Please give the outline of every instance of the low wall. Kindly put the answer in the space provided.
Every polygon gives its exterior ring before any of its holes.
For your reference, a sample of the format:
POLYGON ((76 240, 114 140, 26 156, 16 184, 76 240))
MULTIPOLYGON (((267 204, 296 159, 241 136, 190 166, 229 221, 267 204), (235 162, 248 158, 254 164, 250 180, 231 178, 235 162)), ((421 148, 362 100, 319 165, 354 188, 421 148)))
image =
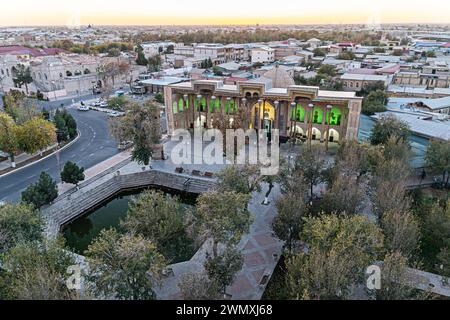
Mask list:
POLYGON ((151 186, 167 188, 184 192, 196 194, 200 194, 212 189, 215 185, 215 180, 199 177, 194 177, 181 174, 177 174, 154 170, 124 174, 115 173, 111 174, 102 181, 93 181, 92 184, 97 184, 90 189, 88 184, 78 191, 71 193, 59 198, 55 203, 43 211, 44 216, 47 223, 47 236, 52 238, 56 236, 62 226, 67 224, 76 219, 94 207, 100 204, 123 190, 151 186))

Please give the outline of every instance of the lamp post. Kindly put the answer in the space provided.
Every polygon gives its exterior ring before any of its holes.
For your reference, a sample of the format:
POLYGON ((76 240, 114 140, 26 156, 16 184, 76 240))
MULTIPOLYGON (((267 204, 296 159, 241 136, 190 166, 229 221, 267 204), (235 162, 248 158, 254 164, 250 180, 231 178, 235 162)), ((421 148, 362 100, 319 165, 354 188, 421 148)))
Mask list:
POLYGON ((242 119, 244 123, 244 126, 245 130, 249 129, 248 118, 247 101, 246 97, 242 98, 243 113, 244 119, 242 119))
POLYGON ((184 106, 185 118, 186 128, 189 128, 189 123, 188 110, 187 106, 188 102, 188 95, 186 94, 183 95, 184 106))
POLYGON ((260 99, 258 101, 257 123, 257 129, 260 130, 261 128, 261 111, 263 103, 263 101, 264 100, 260 99))
POLYGON ((308 128, 309 126, 308 135, 308 144, 311 149, 312 142, 312 138, 313 120, 313 112, 314 106, 313 104, 309 104, 308 107, 308 114, 309 118, 308 119, 309 123, 308 128))
POLYGON ((329 138, 330 131, 330 127, 331 113, 332 107, 331 105, 327 105, 326 110, 327 108, 327 121, 326 138, 325 144, 326 148, 326 151, 328 151, 329 145, 330 136, 329 138))
MULTIPOLYGON (((197 94, 197 104, 199 112, 199 127, 201 127, 201 101, 203 97, 203 96, 199 94, 198 96, 197 94)), ((195 121, 196 123, 195 118, 195 107, 194 110, 194 128, 195 126, 195 121)))
POLYGON ((291 137, 293 137, 296 128, 293 127, 296 126, 296 105, 298 105, 294 102, 292 102, 291 105, 291 137))
MULTIPOLYGON (((214 95, 212 95, 210 101, 209 109, 207 111, 207 116, 211 111, 211 113, 215 113, 216 96, 214 95), (212 107, 211 105, 212 102, 212 107)), ((209 117, 207 117, 207 128, 211 127, 209 125, 209 117)))

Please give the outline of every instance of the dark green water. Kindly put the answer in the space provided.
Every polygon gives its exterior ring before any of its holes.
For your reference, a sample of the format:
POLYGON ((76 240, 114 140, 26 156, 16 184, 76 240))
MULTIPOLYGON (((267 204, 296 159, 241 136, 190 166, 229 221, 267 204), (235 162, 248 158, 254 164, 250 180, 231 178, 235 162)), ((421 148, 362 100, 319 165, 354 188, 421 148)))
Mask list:
MULTIPOLYGON (((123 192, 94 209, 67 225, 63 229, 63 235, 66 241, 68 247, 78 254, 82 254, 99 234, 104 229, 115 228, 119 229, 120 221, 126 217, 130 200, 147 189, 136 190, 123 192)), ((193 195, 185 194, 169 190, 164 190, 165 193, 173 196, 177 196, 185 207, 189 207, 195 205, 196 197, 193 195)))

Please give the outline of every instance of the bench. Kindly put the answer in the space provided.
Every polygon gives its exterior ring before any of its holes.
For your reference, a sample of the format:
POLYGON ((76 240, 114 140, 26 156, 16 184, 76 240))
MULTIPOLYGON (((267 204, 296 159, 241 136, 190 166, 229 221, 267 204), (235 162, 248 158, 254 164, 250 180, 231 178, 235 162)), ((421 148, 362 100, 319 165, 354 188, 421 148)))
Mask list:
POLYGON ((175 172, 180 174, 184 172, 184 169, 181 167, 177 167, 175 170, 175 172))
POLYGON ((214 175, 214 173, 210 172, 206 172, 205 171, 204 176, 208 178, 212 178, 214 175))

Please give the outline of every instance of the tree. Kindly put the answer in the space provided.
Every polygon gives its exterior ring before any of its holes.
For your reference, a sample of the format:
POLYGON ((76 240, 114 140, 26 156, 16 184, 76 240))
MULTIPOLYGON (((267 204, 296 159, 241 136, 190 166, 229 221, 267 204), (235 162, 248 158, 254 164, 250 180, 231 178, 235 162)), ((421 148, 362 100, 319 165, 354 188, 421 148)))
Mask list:
POLYGON ((332 183, 330 188, 326 192, 320 202, 321 208, 324 213, 334 213, 340 215, 344 215, 346 214, 351 215, 358 214, 363 204, 366 193, 366 186, 362 183, 358 183, 358 180, 356 176, 352 176, 338 175, 332 183))
POLYGON ((186 232, 187 224, 184 218, 185 214, 182 209, 180 201, 177 197, 166 196, 164 193, 151 190, 143 193, 132 200, 129 206, 127 217, 121 222, 121 226, 130 233, 142 236, 152 241, 160 252, 164 254, 166 259, 170 261, 175 258, 172 253, 173 247, 186 241, 186 232))
POLYGON ((375 298, 378 300, 397 300, 420 299, 417 293, 414 292, 414 288, 411 283, 411 281, 408 277, 408 264, 407 266, 408 259, 398 252, 387 253, 384 259, 381 269, 381 281, 382 285, 380 290, 375 290, 375 298))
POLYGON ((20 125, 27 121, 40 116, 40 112, 31 100, 25 98, 23 94, 16 93, 15 91, 9 91, 4 97, 4 106, 5 112, 11 116, 14 120, 16 124, 20 125))
POLYGON ((124 96, 120 96, 118 97, 113 97, 109 99, 108 99, 107 103, 109 108, 114 110, 123 111, 124 109, 124 108, 128 102, 126 98, 124 96))
POLYGON ((32 154, 38 151, 42 151, 43 149, 52 145, 57 141, 56 133, 56 129, 54 124, 42 118, 34 118, 29 120, 19 127, 19 143, 21 150, 22 150, 30 154, 32 154))
POLYGON ((88 276, 88 280, 93 283, 93 291, 95 296, 111 297, 123 300, 152 300, 156 298, 153 288, 156 281, 158 281, 161 270, 165 267, 165 261, 163 257, 157 250, 155 244, 139 235, 131 235, 129 234, 121 235, 113 229, 108 230, 103 230, 100 234, 88 248, 86 254, 90 269, 88 276))
POLYGON ((156 93, 154 97, 155 101, 156 101, 161 104, 164 104, 164 98, 163 94, 159 93, 157 93, 157 95, 156 93))
POLYGON ((4 113, 0 112, 0 150, 1 150, 9 154, 11 159, 11 166, 15 169, 15 155, 19 149, 19 127, 15 124, 13 119, 8 115, 4 113))
POLYGON ((29 186, 22 194, 22 201, 28 204, 34 205, 35 208, 38 209, 53 202, 58 196, 58 190, 56 182, 45 172, 41 172, 38 182, 29 186))
POLYGON ((232 284, 236 274, 242 269, 243 263, 243 259, 241 253, 235 249, 227 248, 220 255, 216 256, 208 256, 204 264, 205 269, 210 279, 216 283, 217 283, 223 294, 226 294, 226 287, 232 284))
POLYGON ((27 96, 28 94, 28 84, 32 83, 33 79, 31 75, 30 67, 25 67, 23 64, 19 64, 15 69, 14 82, 20 87, 23 85, 25 85, 27 96))
POLYGON ((17 245, 29 242, 37 241, 42 239, 43 221, 38 212, 31 206, 23 203, 17 204, 11 204, 7 203, 0 206, 0 254, 5 252, 17 245))
POLYGON ((336 76, 336 67, 332 65, 324 64, 319 68, 317 72, 320 74, 323 74, 327 76, 332 77, 336 76))
POLYGON ((203 273, 188 273, 182 275, 178 286, 180 290, 183 300, 199 300, 203 301, 210 300, 220 300, 220 293, 219 295, 221 289, 218 284, 214 281, 210 280, 207 274, 203 273))
POLYGON ((73 255, 65 248, 61 239, 45 242, 31 242, 24 244, 20 244, 7 252, 2 258, 2 263, 5 271, 0 282, 4 283, 8 299, 21 300, 70 300, 79 298, 77 291, 72 291, 68 289, 66 282, 68 275, 66 274, 68 267, 77 264, 73 255))
POLYGON ((338 59, 343 60, 354 60, 356 59, 356 55, 351 51, 346 51, 344 52, 343 52, 338 55, 338 59))
POLYGON ((137 64, 141 66, 147 66, 148 64, 148 60, 147 60, 143 51, 143 48, 140 46, 139 45, 137 51, 138 55, 136 61, 137 64))
POLYGON ((259 192, 261 191, 262 176, 260 174, 260 167, 253 165, 245 165, 241 166, 237 165, 230 165, 221 170, 217 175, 217 189, 222 192, 225 191, 234 191, 238 193, 247 194, 251 194, 256 191, 259 192))
POLYGON ((450 201, 443 205, 435 203, 427 213, 423 217, 421 223, 421 252, 424 263, 429 270, 433 270, 437 273, 441 273, 440 267, 441 261, 438 260, 438 255, 442 258, 450 246, 450 201), (442 251, 444 248, 445 252, 442 251))
POLYGON ((313 54, 314 52, 314 57, 324 57, 326 56, 326 52, 319 48, 315 48, 317 49, 314 49, 313 54))
POLYGON ((377 91, 372 91, 363 99, 362 113, 369 116, 374 114, 377 113, 385 112, 386 110, 386 105, 388 98, 387 93, 383 90, 375 90, 377 91))
POLYGON ((372 145, 384 144, 388 141, 391 136, 395 136, 400 139, 406 142, 410 134, 410 130, 408 125, 404 122, 399 120, 393 115, 383 115, 377 122, 374 127, 370 136, 370 141, 372 145))
POLYGON ((161 59, 160 55, 155 55, 153 56, 148 58, 148 67, 150 72, 156 72, 160 71, 162 62, 161 59))
POLYGON ((287 263, 287 286, 292 299, 311 299, 315 300, 326 299, 348 299, 352 293, 352 287, 359 284, 364 280, 365 270, 369 265, 373 264, 382 249, 383 237, 380 229, 366 218, 362 216, 340 217, 333 215, 327 215, 317 218, 307 218, 300 239, 309 245, 308 253, 300 252, 289 259, 287 263))
POLYGON ((403 212, 395 210, 392 210, 384 213, 381 223, 381 227, 385 236, 385 248, 390 252, 397 252, 407 259, 412 258, 413 254, 418 250, 419 246, 420 232, 419 223, 412 213, 408 212, 403 212))
POLYGON ((409 177, 410 171, 409 166, 402 161, 395 159, 383 161, 374 168, 372 173, 373 177, 371 182, 372 192, 371 191, 372 209, 373 212, 378 218, 380 222, 384 213, 393 210, 403 212, 408 211, 410 203, 410 199, 406 195, 406 184, 405 177, 409 177))
POLYGON ((142 106, 137 103, 131 103, 125 107, 125 116, 119 119, 115 118, 110 120, 110 130, 113 136, 120 142, 130 141, 134 141, 134 148, 132 154, 132 160, 148 165, 153 152, 154 147, 160 143, 161 136, 160 113, 159 108, 155 103, 148 101, 142 106))
POLYGON ((425 158, 427 165, 433 169, 442 173, 442 180, 446 187, 449 185, 450 173, 450 141, 445 141, 433 139, 427 148, 425 158))
POLYGON ((77 184, 85 179, 84 168, 79 167, 74 163, 70 161, 65 164, 65 165, 62 172, 61 173, 61 180, 66 183, 74 184, 77 186, 79 185, 77 184))
POLYGON ((247 194, 240 194, 233 191, 225 191, 223 192, 208 192, 199 196, 197 203, 197 211, 204 230, 207 235, 212 238, 213 244, 212 248, 214 257, 218 257, 218 245, 232 246, 237 244, 245 233, 248 233, 252 218, 250 212, 246 209, 251 196, 247 194))
POLYGON ((71 114, 66 110, 60 111, 62 110, 57 109, 55 113, 54 119, 54 123, 57 130, 57 136, 58 142, 69 141, 67 140, 72 140, 76 137, 78 133, 77 128, 77 124, 75 120, 71 114))
POLYGON ((283 196, 279 199, 276 205, 277 207, 277 214, 272 223, 272 227, 275 234, 280 240, 285 241, 288 252, 291 253, 296 244, 300 239, 300 234, 303 224, 303 219, 307 213, 307 208, 302 198, 300 198, 295 194, 290 193, 283 196))
POLYGON ((315 185, 316 185, 322 181, 322 171, 325 163, 324 150, 321 146, 314 145, 310 148, 303 149, 301 153, 297 157, 295 161, 295 170, 299 170, 303 173, 303 177, 310 188, 310 198, 312 201, 314 194, 313 189, 315 185))

